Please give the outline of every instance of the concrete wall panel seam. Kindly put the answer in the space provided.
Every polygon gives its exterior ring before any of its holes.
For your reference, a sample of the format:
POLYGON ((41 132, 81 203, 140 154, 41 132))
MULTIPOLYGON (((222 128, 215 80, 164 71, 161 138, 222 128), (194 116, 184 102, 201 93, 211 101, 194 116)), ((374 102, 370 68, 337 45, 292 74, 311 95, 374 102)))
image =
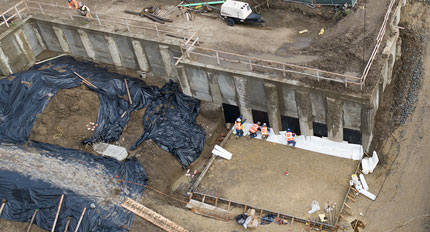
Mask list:
POLYGON ((106 35, 105 36, 105 37, 112 60, 114 65, 118 67, 122 67, 122 64, 118 48, 116 43, 113 37, 106 35))
POLYGON ((53 30, 56 35, 60 45, 63 51, 64 52, 70 54, 71 54, 71 50, 65 37, 64 33, 61 28, 60 28, 56 26, 52 26, 53 30))

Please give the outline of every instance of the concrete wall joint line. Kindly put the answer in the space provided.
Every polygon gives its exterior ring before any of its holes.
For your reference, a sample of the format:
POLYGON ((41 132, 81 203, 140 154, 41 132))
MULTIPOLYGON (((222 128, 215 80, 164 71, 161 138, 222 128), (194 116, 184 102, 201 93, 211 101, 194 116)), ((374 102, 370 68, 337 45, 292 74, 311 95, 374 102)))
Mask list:
POLYGON ((62 30, 62 29, 56 26, 52 26, 53 29, 55 34, 56 34, 58 40, 63 51, 63 52, 71 54, 71 50, 69 46, 63 31, 62 30))
POLYGON ((119 54, 119 50, 115 41, 113 37, 105 35, 105 39, 107 43, 110 54, 112 58, 112 60, 115 66, 120 67, 122 67, 122 64, 121 59, 119 54))

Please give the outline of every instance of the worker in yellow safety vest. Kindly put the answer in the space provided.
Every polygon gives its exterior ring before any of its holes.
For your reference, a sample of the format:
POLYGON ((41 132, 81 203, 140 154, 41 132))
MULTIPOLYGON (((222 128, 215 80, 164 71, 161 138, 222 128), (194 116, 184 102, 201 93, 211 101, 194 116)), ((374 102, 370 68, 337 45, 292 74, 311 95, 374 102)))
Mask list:
POLYGON ((243 136, 243 123, 247 120, 242 121, 241 117, 240 116, 237 120, 236 118, 235 126, 236 138, 238 138, 242 136, 243 136))
POLYGON ((91 13, 90 15, 90 10, 86 5, 81 2, 79 2, 78 4, 79 10, 78 8, 79 13, 83 16, 86 16, 88 18, 92 18, 91 13))
POLYGON ((262 123, 258 122, 254 124, 253 124, 249 130, 249 134, 250 138, 255 138, 257 135, 257 131, 261 130, 260 126, 261 124, 262 123))
POLYGON ((269 134, 269 130, 266 123, 263 123, 263 125, 261 129, 261 131, 262 139, 265 140, 268 138, 269 134))
POLYGON ((290 128, 288 128, 287 131, 286 136, 288 145, 292 144, 292 145, 294 148, 296 144, 296 140, 295 142, 294 137, 297 135, 294 133, 292 133, 290 128))

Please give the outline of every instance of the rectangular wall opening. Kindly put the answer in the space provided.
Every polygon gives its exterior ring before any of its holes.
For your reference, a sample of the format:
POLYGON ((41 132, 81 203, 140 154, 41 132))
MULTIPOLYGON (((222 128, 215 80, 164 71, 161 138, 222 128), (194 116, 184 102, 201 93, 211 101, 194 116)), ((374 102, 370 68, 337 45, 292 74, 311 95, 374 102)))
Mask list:
POLYGON ((266 123, 269 128, 270 126, 268 115, 268 113, 266 112, 256 110, 252 110, 252 114, 254 122, 248 122, 251 123, 258 122, 258 121, 262 123, 260 124, 266 123))
POLYGON ((298 118, 290 117, 282 115, 281 114, 282 131, 286 131, 288 127, 289 128, 290 128, 292 132, 293 132, 298 135, 302 134, 301 133, 300 129, 299 120, 298 118))
POLYGON ((313 122, 313 134, 314 136, 323 137, 328 137, 328 128, 326 124, 318 123, 317 122, 313 122))
POLYGON ((232 105, 226 104, 222 104, 223 108, 225 123, 234 123, 236 119, 240 116, 240 112, 239 107, 232 105))
POLYGON ((361 133, 360 131, 346 128, 344 128, 343 131, 343 140, 348 142, 350 143, 357 144, 361 144, 362 142, 361 137, 361 133))

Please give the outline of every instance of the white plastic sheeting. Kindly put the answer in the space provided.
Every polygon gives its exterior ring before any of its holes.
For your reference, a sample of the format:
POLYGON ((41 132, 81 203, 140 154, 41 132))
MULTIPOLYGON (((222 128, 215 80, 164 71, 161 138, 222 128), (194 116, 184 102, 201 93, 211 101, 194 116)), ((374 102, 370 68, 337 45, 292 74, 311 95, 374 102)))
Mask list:
MULTIPOLYGON (((362 146, 357 144, 351 144, 347 142, 336 142, 332 141, 327 138, 323 138, 314 136, 299 136, 295 138, 297 148, 334 156, 344 158, 356 160, 361 160, 363 152, 362 146)), ((267 141, 282 144, 287 145, 286 136, 286 131, 281 131, 279 135, 275 135, 272 129, 270 129, 269 134, 267 141)), ((249 136, 249 130, 252 125, 251 123, 244 123, 244 136, 249 136)), ((261 134, 262 133, 258 132, 257 139, 261 139, 261 134)))

